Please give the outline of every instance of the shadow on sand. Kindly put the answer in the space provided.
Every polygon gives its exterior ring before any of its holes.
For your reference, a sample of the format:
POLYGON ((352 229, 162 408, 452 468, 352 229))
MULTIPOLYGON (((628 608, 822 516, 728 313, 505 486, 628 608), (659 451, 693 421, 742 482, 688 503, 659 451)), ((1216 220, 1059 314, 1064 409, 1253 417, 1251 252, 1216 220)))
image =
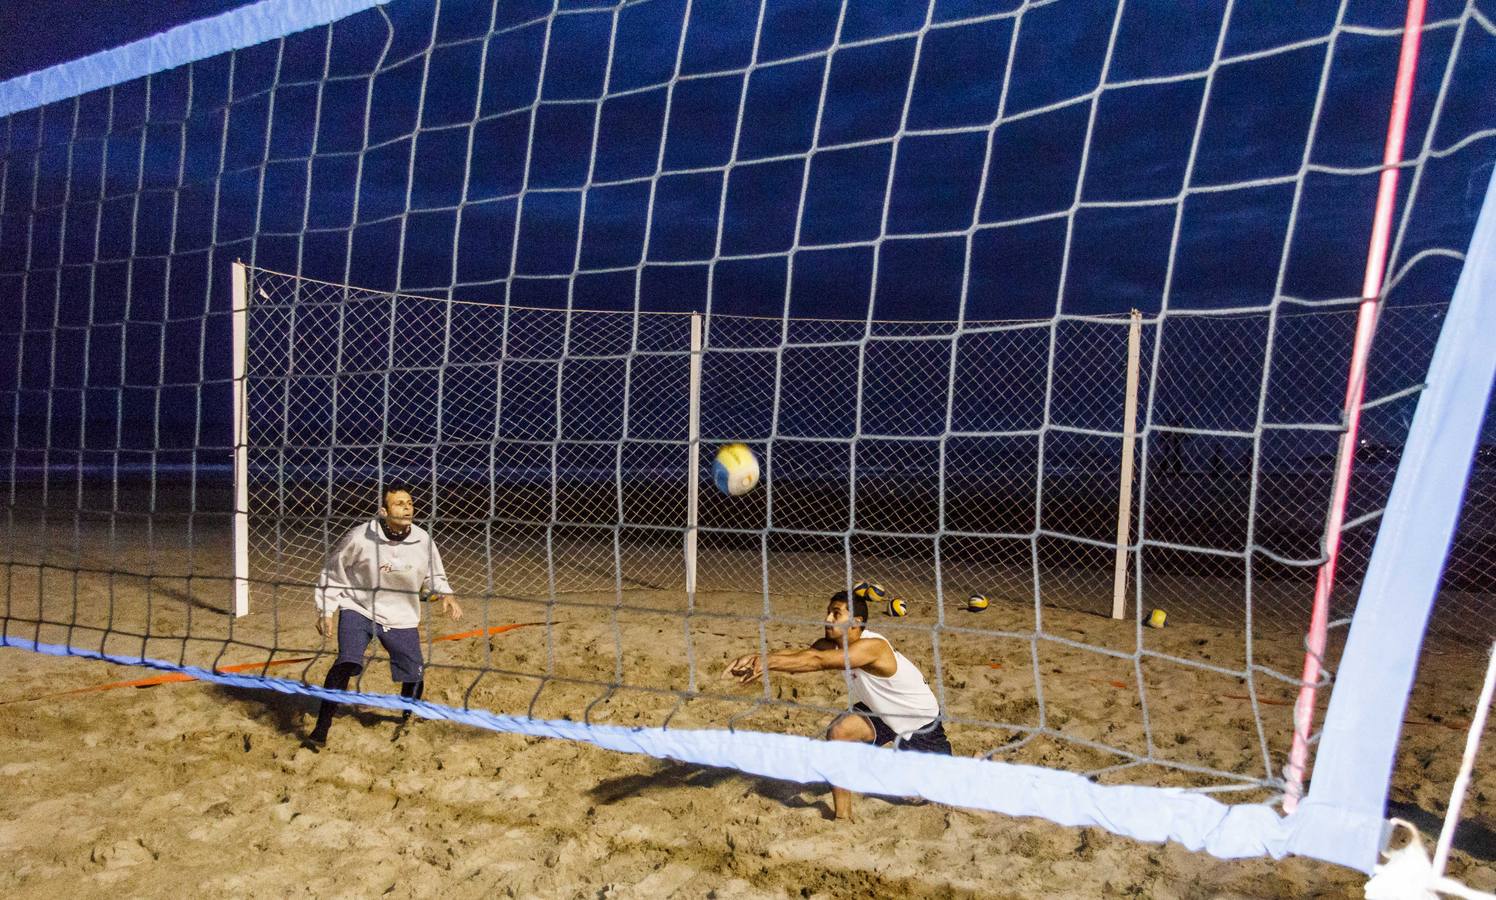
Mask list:
MULTIPOLYGON (((1463 851, 1479 861, 1496 861, 1496 833, 1481 820, 1465 819, 1459 823, 1452 844, 1453 848, 1463 851)), ((1429 849, 1432 854, 1432 843, 1436 841, 1443 824, 1442 817, 1411 804, 1388 800, 1386 815, 1403 819, 1417 827, 1429 841, 1429 849)))
MULTIPOLYGON (((829 801, 829 785, 824 783, 808 784, 749 775, 733 770, 663 760, 653 772, 621 776, 601 781, 587 792, 593 800, 602 805, 608 805, 653 791, 689 788, 710 788, 729 781, 745 782, 748 790, 788 808, 817 810, 826 819, 834 819, 834 813, 829 801)), ((922 800, 897 797, 882 797, 886 802, 896 805, 923 805, 922 800)))
MULTIPOLYGON (((312 726, 320 701, 310 696, 236 687, 216 686, 216 690, 225 698, 245 707, 250 718, 270 724, 283 734, 297 738, 305 736, 312 726)), ((402 720, 398 712, 366 709, 343 703, 334 722, 334 731, 342 725, 376 726, 383 724, 397 724, 402 720)))
POLYGON ((816 809, 827 819, 833 818, 830 804, 817 796, 827 789, 826 785, 804 785, 793 782, 748 775, 732 770, 663 760, 654 771, 606 779, 589 789, 589 797, 601 805, 609 805, 654 791, 694 788, 710 788, 729 781, 745 782, 752 792, 790 808, 816 809))

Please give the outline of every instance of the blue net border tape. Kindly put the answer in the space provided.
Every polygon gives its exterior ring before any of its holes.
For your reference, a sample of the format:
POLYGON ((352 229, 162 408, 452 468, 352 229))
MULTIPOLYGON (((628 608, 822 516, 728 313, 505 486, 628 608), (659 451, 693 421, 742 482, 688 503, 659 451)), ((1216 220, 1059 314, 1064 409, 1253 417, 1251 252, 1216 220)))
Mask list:
POLYGON ((320 26, 390 1, 386 0, 262 0, 221 14, 180 25, 147 38, 0 82, 0 118, 5 116, 122 83, 320 26))
MULTIPOLYGON (((1315 761, 1308 799, 1362 817, 1384 811, 1405 712, 1428 619, 1436 596, 1496 374, 1496 355, 1490 352, 1491 335, 1496 332, 1496 175, 1493 171, 1463 265, 1415 413, 1339 665, 1315 761)), ((1342 863, 1365 870, 1374 863, 1379 845, 1373 843, 1342 863)))
POLYGON ((1175 788, 1097 784, 1078 774, 1037 767, 968 758, 910 754, 867 745, 746 731, 639 728, 517 717, 382 694, 331 691, 289 679, 220 672, 143 657, 125 657, 5 635, 0 645, 61 657, 79 657, 187 674, 204 682, 356 703, 502 732, 586 742, 605 749, 739 771, 802 783, 832 783, 857 791, 888 796, 920 796, 939 803, 1018 816, 1039 816, 1066 826, 1093 826, 1142 841, 1170 841, 1223 858, 1284 855, 1315 847, 1317 857, 1338 863, 1355 856, 1357 846, 1374 846, 1381 833, 1381 818, 1349 816, 1306 799, 1296 815, 1286 818, 1262 804, 1226 805, 1206 795, 1175 788))

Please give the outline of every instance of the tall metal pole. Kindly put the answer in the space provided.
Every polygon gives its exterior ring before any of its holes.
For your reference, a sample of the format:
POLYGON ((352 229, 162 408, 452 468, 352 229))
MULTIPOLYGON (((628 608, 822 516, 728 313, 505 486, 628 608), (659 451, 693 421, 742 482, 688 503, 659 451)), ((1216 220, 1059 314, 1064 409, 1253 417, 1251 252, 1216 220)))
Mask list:
POLYGON ((241 261, 232 263, 232 390, 234 499, 233 532, 234 559, 233 604, 235 617, 246 616, 249 611, 248 498, 247 443, 247 269, 241 261))
POLYGON ((684 541, 684 551, 686 570, 686 590, 688 597, 694 598, 697 581, 697 553, 700 464, 700 405, 702 358, 702 316, 694 312, 691 316, 690 333, 691 347, 689 375, 689 413, 687 483, 687 526, 684 541))
POLYGON ((1131 511, 1136 435, 1140 358, 1141 312, 1134 309, 1131 313, 1128 334, 1128 354, 1117 528, 1117 544, 1115 554, 1112 619, 1122 619, 1125 611, 1126 570, 1130 537, 1131 511))

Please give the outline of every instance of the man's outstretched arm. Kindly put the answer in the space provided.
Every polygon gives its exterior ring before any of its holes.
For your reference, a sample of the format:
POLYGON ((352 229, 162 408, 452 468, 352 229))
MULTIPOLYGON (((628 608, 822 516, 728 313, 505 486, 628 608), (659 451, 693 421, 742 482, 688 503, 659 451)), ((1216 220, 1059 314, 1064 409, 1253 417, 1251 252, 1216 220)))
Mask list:
POLYGON ((863 639, 854 642, 844 650, 838 641, 822 638, 806 649, 775 651, 764 657, 754 654, 741 656, 728 665, 726 675, 736 678, 740 684, 748 684, 758 679, 766 670, 794 674, 833 670, 871 668, 876 671, 888 670, 890 674, 894 666, 891 649, 885 640, 863 639))

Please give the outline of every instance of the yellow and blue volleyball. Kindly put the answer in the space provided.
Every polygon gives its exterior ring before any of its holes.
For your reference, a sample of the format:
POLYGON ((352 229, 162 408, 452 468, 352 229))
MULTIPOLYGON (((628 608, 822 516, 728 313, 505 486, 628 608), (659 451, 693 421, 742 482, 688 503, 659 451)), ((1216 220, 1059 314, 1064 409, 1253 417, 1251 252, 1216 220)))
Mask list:
POLYGON ((990 605, 990 600, 986 595, 979 593, 973 593, 968 597, 966 609, 970 611, 977 612, 987 609, 990 605))
POLYGON ((870 603, 882 603, 889 595, 884 587, 876 582, 860 581, 853 586, 853 597, 859 597, 870 603))
POLYGON ((740 496, 753 489, 760 480, 760 468, 758 460, 749 447, 741 443, 726 444, 718 450, 714 463, 714 480, 718 489, 724 493, 733 496, 740 496))
POLYGON ((908 615, 909 609, 908 604, 902 599, 895 597, 888 600, 887 611, 888 615, 896 617, 904 617, 908 615))

